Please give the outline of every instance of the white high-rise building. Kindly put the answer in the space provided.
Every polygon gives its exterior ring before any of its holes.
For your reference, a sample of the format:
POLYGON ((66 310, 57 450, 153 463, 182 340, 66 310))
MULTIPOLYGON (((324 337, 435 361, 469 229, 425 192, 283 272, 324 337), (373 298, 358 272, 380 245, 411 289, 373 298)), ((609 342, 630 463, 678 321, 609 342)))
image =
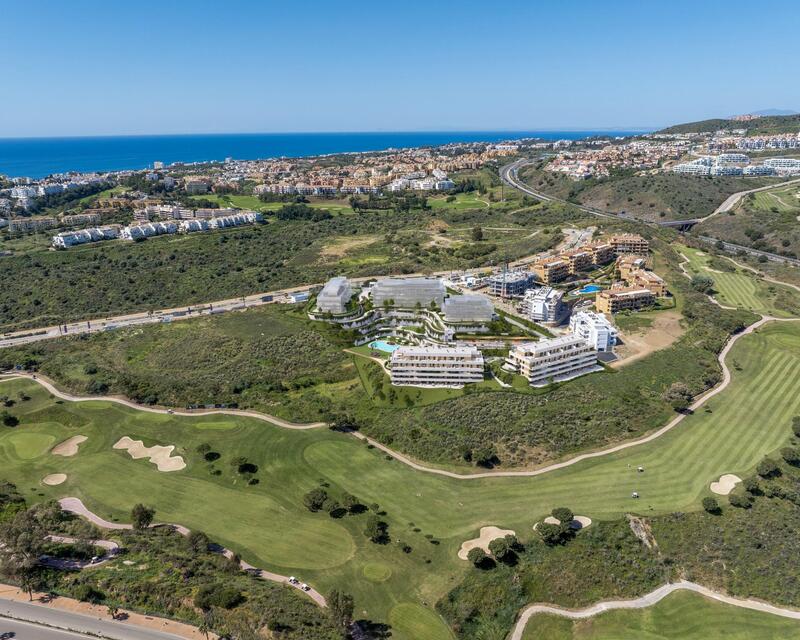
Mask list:
POLYGON ((617 329, 607 318, 604 314, 587 311, 579 311, 570 317, 570 329, 573 334, 585 340, 597 350, 602 352, 611 351, 616 344, 617 338, 617 329))
POLYGON ((390 361, 391 384, 398 386, 443 387, 460 387, 469 383, 479 382, 483 380, 484 360, 480 351, 474 347, 407 346, 403 346, 393 351, 390 361))
POLYGON ((374 307, 380 307, 386 304, 397 307, 412 308, 418 304, 422 307, 429 307, 432 303, 441 308, 444 301, 446 290, 442 281, 437 278, 386 278, 377 282, 371 289, 374 307))
POLYGON ((536 322, 555 324, 559 323, 564 315, 565 307, 562 301, 564 292, 550 287, 541 287, 534 290, 528 290, 525 294, 522 304, 522 307, 530 319, 536 322))
POLYGON ((541 341, 518 344, 510 351, 503 368, 524 376, 532 386, 539 387, 566 380, 601 369, 597 364, 597 350, 583 338, 573 335, 561 337, 541 340, 541 341))

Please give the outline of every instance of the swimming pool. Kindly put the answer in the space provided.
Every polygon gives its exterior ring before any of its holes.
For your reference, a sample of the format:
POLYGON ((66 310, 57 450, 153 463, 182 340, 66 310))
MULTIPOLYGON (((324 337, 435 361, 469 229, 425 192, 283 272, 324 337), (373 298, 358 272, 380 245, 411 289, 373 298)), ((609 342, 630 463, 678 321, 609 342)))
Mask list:
POLYGON ((600 285, 586 285, 576 293, 580 294, 595 293, 603 289, 600 285))
POLYGON ((370 348, 386 352, 387 353, 391 353, 398 349, 401 345, 390 344, 381 340, 377 340, 372 342, 368 345, 370 348))

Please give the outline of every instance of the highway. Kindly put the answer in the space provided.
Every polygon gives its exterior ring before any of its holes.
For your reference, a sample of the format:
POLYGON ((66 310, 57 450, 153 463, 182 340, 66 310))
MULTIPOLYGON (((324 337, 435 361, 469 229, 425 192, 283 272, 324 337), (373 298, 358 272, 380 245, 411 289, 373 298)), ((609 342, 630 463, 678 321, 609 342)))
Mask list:
POLYGON ((33 603, 5 600, 0 602, 0 638, 4 638, 3 634, 16 634, 8 637, 17 640, 73 640, 89 638, 106 638, 116 640, 186 640, 180 636, 118 621, 97 618, 33 603))

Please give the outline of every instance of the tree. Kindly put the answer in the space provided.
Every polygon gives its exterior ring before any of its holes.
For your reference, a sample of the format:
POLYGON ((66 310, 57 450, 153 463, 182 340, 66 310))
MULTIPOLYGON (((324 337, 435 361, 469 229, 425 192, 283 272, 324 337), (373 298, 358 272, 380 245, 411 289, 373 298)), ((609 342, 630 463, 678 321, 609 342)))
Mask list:
POLYGON ((733 506, 746 509, 750 508, 751 504, 749 499, 745 496, 738 494, 731 494, 729 497, 729 503, 733 506))
POLYGON ((761 494, 761 488, 757 478, 753 476, 750 476, 743 481, 743 486, 745 490, 749 493, 756 495, 761 494))
POLYGON ((713 497, 707 496, 702 501, 702 506, 706 512, 714 514, 719 513, 720 507, 717 500, 713 497))
POLYGON ((199 454, 204 455, 212 450, 210 444, 206 443, 201 443, 203 444, 198 445, 196 449, 196 450, 199 454))
POLYGON ((187 537, 187 543, 190 549, 191 549, 196 553, 201 553, 207 551, 210 543, 210 541, 207 535, 201 531, 191 531, 187 537))
POLYGON ((472 240, 476 242, 483 241, 484 237, 482 229, 480 226, 474 226, 471 232, 472 240))
POLYGON ((309 511, 316 512, 322 509, 328 499, 328 494, 323 488, 315 488, 305 494, 303 500, 304 504, 309 511))
POLYGON ((561 526, 542 522, 537 527, 537 531, 540 535, 546 544, 551 545, 560 544, 563 540, 563 531, 561 526))
POLYGON ((685 411, 690 405, 693 396, 687 385, 682 382, 674 382, 662 395, 662 399, 667 402, 677 411, 685 411))
POLYGON ((790 447, 786 447, 781 450, 781 455, 784 460, 789 464, 793 466, 800 466, 800 451, 796 448, 790 447))
POLYGON ((140 503, 134 506, 131 512, 131 516, 133 528, 137 530, 145 530, 152 524, 155 514, 155 510, 140 503))
POLYGON ((713 290, 714 282, 711 277, 704 275, 694 275, 691 279, 691 285, 696 291, 707 294, 711 293, 713 290))
POLYGON ((772 477, 780 474, 780 470, 776 462, 769 458, 765 458, 757 465, 757 472, 761 477, 766 478, 772 477))
POLYGON ((551 512, 552 517, 556 518, 562 525, 571 523, 574 519, 574 515, 571 509, 564 507, 557 507, 559 508, 554 508, 551 512))
POLYGON ((18 582, 28 594, 31 601, 33 591, 37 586, 37 568, 40 556, 43 554, 48 530, 45 524, 46 518, 41 518, 40 508, 34 508, 19 512, 9 521, 0 524, 0 572, 18 582))
POLYGON ((371 515, 368 519, 363 533, 374 543, 385 543, 388 539, 387 530, 389 526, 376 515, 371 515))
POLYGON ((348 637, 348 629, 352 623, 354 607, 354 601, 353 596, 344 592, 337 590, 333 590, 330 594, 327 599, 328 608, 335 625, 340 629, 343 638, 348 637))
POLYGON ((792 430, 795 436, 800 438, 800 416, 794 416, 792 420, 792 430))
POLYGON ((16 427, 19 423, 19 419, 6 410, 0 412, 0 421, 4 426, 11 427, 16 427))
POLYGON ((487 559, 487 555, 484 550, 478 547, 475 547, 468 552, 467 558, 474 566, 479 567, 483 566, 487 559))
POLYGON ((489 549, 491 553, 497 560, 502 561, 511 551, 505 538, 497 538, 489 542, 489 549))

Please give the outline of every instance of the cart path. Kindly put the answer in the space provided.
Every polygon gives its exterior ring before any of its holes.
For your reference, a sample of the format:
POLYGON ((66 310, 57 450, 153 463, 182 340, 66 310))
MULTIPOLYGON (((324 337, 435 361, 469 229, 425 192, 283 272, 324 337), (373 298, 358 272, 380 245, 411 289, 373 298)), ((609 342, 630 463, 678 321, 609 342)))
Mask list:
MULTIPOLYGON (((678 414, 667 424, 649 435, 606 448, 581 454, 563 461, 532 470, 470 472, 462 473, 425 465, 355 430, 349 433, 415 470, 459 480, 467 480, 506 477, 533 477, 571 466, 585 460, 609 455, 656 440, 674 428, 711 398, 725 390, 731 381, 731 373, 725 362, 728 353, 739 339, 753 332, 768 322, 779 321, 796 321, 800 318, 776 318, 769 316, 764 316, 739 333, 731 336, 718 357, 723 376, 721 382, 696 398, 685 413, 678 414)), ((39 383, 55 396, 70 401, 97 401, 116 402, 135 409, 156 413, 189 416, 220 414, 251 417, 288 429, 312 429, 330 426, 323 422, 304 424, 292 423, 262 412, 225 409, 190 411, 181 411, 140 405, 124 398, 109 396, 75 396, 61 391, 49 380, 38 375, 19 372, 0 377, 0 382, 16 378, 25 378, 39 383)))
POLYGON ((601 601, 582 609, 566 609, 546 604, 533 604, 524 609, 519 617, 509 640, 522 640, 526 625, 532 616, 543 613, 556 615, 572 619, 582 619, 592 617, 607 611, 618 609, 642 609, 655 605, 667 596, 679 590, 688 590, 709 598, 729 605, 793 619, 800 620, 800 611, 792 609, 782 608, 756 600, 735 598, 712 590, 696 583, 682 580, 677 582, 664 585, 636 599, 624 600, 601 601))
MULTIPOLYGON (((112 530, 131 530, 133 525, 107 521, 87 508, 80 498, 72 497, 65 497, 58 501, 63 510, 83 517, 100 528, 112 530)), ((299 589, 299 587, 290 583, 288 577, 260 569, 240 559, 239 564, 242 570, 262 578, 299 589)), ((325 598, 313 588, 306 592, 300 591, 312 599, 317 604, 322 607, 326 606, 325 598)), ((186 536, 190 535, 190 530, 182 525, 163 523, 159 523, 151 526, 170 526, 182 535, 186 536)), ((229 559, 234 557, 234 552, 223 547, 220 552, 229 559)))

